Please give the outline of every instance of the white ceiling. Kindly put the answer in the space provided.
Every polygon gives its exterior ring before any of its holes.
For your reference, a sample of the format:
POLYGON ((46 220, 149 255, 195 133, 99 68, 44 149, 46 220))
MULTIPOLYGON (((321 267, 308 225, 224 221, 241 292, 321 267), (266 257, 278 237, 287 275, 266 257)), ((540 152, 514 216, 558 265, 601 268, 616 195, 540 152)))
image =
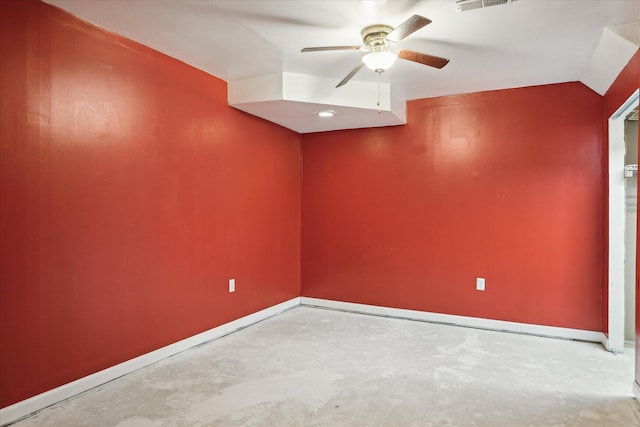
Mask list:
POLYGON ((405 121, 404 101, 445 95, 572 81, 581 81, 602 95, 637 48, 640 41, 640 0, 514 0, 508 4, 458 13, 454 0, 68 0, 45 0, 86 20, 170 55, 229 82, 231 105, 302 133, 316 131, 400 124, 405 121), (302 47, 329 45, 361 45, 360 30, 367 25, 381 23, 396 26, 413 14, 423 15, 434 22, 403 40, 398 47, 450 58, 450 63, 441 70, 401 60, 380 76, 364 68, 345 87, 333 88, 360 60, 362 52, 347 51, 300 53, 302 47), (338 113, 333 119, 320 119, 313 114, 328 107, 338 113))

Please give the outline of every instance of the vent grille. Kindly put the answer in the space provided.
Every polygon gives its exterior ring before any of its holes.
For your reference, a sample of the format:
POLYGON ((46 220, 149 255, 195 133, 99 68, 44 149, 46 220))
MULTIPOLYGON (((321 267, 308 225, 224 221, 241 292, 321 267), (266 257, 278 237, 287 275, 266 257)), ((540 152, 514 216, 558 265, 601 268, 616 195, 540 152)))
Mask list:
POLYGON ((505 4, 509 1, 507 0, 483 0, 483 3, 484 7, 488 7, 493 6, 505 4))
POLYGON ((513 0, 458 0, 456 3, 457 11, 462 12, 477 9, 506 4, 510 3, 513 0))

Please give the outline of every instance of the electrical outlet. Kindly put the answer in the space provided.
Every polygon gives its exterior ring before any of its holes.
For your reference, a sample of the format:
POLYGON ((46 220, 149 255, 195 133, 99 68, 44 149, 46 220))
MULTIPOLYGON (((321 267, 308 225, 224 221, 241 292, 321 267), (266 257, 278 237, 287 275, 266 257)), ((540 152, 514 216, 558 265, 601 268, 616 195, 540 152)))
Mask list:
POLYGON ((230 293, 235 292, 235 279, 231 278, 233 279, 229 279, 229 291, 230 293))
POLYGON ((480 291, 484 291, 485 289, 485 278, 480 278, 479 276, 476 280, 476 290, 480 291))

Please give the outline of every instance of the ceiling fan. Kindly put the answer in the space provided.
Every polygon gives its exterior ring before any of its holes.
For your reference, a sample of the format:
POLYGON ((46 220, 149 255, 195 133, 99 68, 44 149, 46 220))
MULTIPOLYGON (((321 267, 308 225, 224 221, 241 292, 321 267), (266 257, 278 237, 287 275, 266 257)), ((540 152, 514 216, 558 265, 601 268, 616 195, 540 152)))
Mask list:
POLYGON ((362 62, 354 68, 337 84, 336 88, 343 86, 357 74, 364 65, 370 69, 380 74, 392 66, 394 62, 398 58, 441 69, 450 61, 448 59, 407 50, 391 51, 390 47, 399 42, 411 34, 432 22, 431 20, 419 15, 414 15, 395 28, 387 25, 380 24, 368 26, 361 31, 364 46, 335 46, 309 47, 303 48, 300 52, 309 52, 343 50, 365 51, 370 52, 362 57, 362 62))

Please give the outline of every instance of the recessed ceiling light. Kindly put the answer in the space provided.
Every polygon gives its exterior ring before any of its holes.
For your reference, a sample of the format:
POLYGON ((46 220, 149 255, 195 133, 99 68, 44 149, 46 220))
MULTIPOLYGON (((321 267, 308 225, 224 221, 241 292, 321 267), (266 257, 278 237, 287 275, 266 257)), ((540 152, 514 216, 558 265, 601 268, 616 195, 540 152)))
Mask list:
POLYGON ((320 117, 325 118, 333 117, 335 114, 336 113, 332 110, 321 110, 323 111, 319 111, 315 114, 320 117))

